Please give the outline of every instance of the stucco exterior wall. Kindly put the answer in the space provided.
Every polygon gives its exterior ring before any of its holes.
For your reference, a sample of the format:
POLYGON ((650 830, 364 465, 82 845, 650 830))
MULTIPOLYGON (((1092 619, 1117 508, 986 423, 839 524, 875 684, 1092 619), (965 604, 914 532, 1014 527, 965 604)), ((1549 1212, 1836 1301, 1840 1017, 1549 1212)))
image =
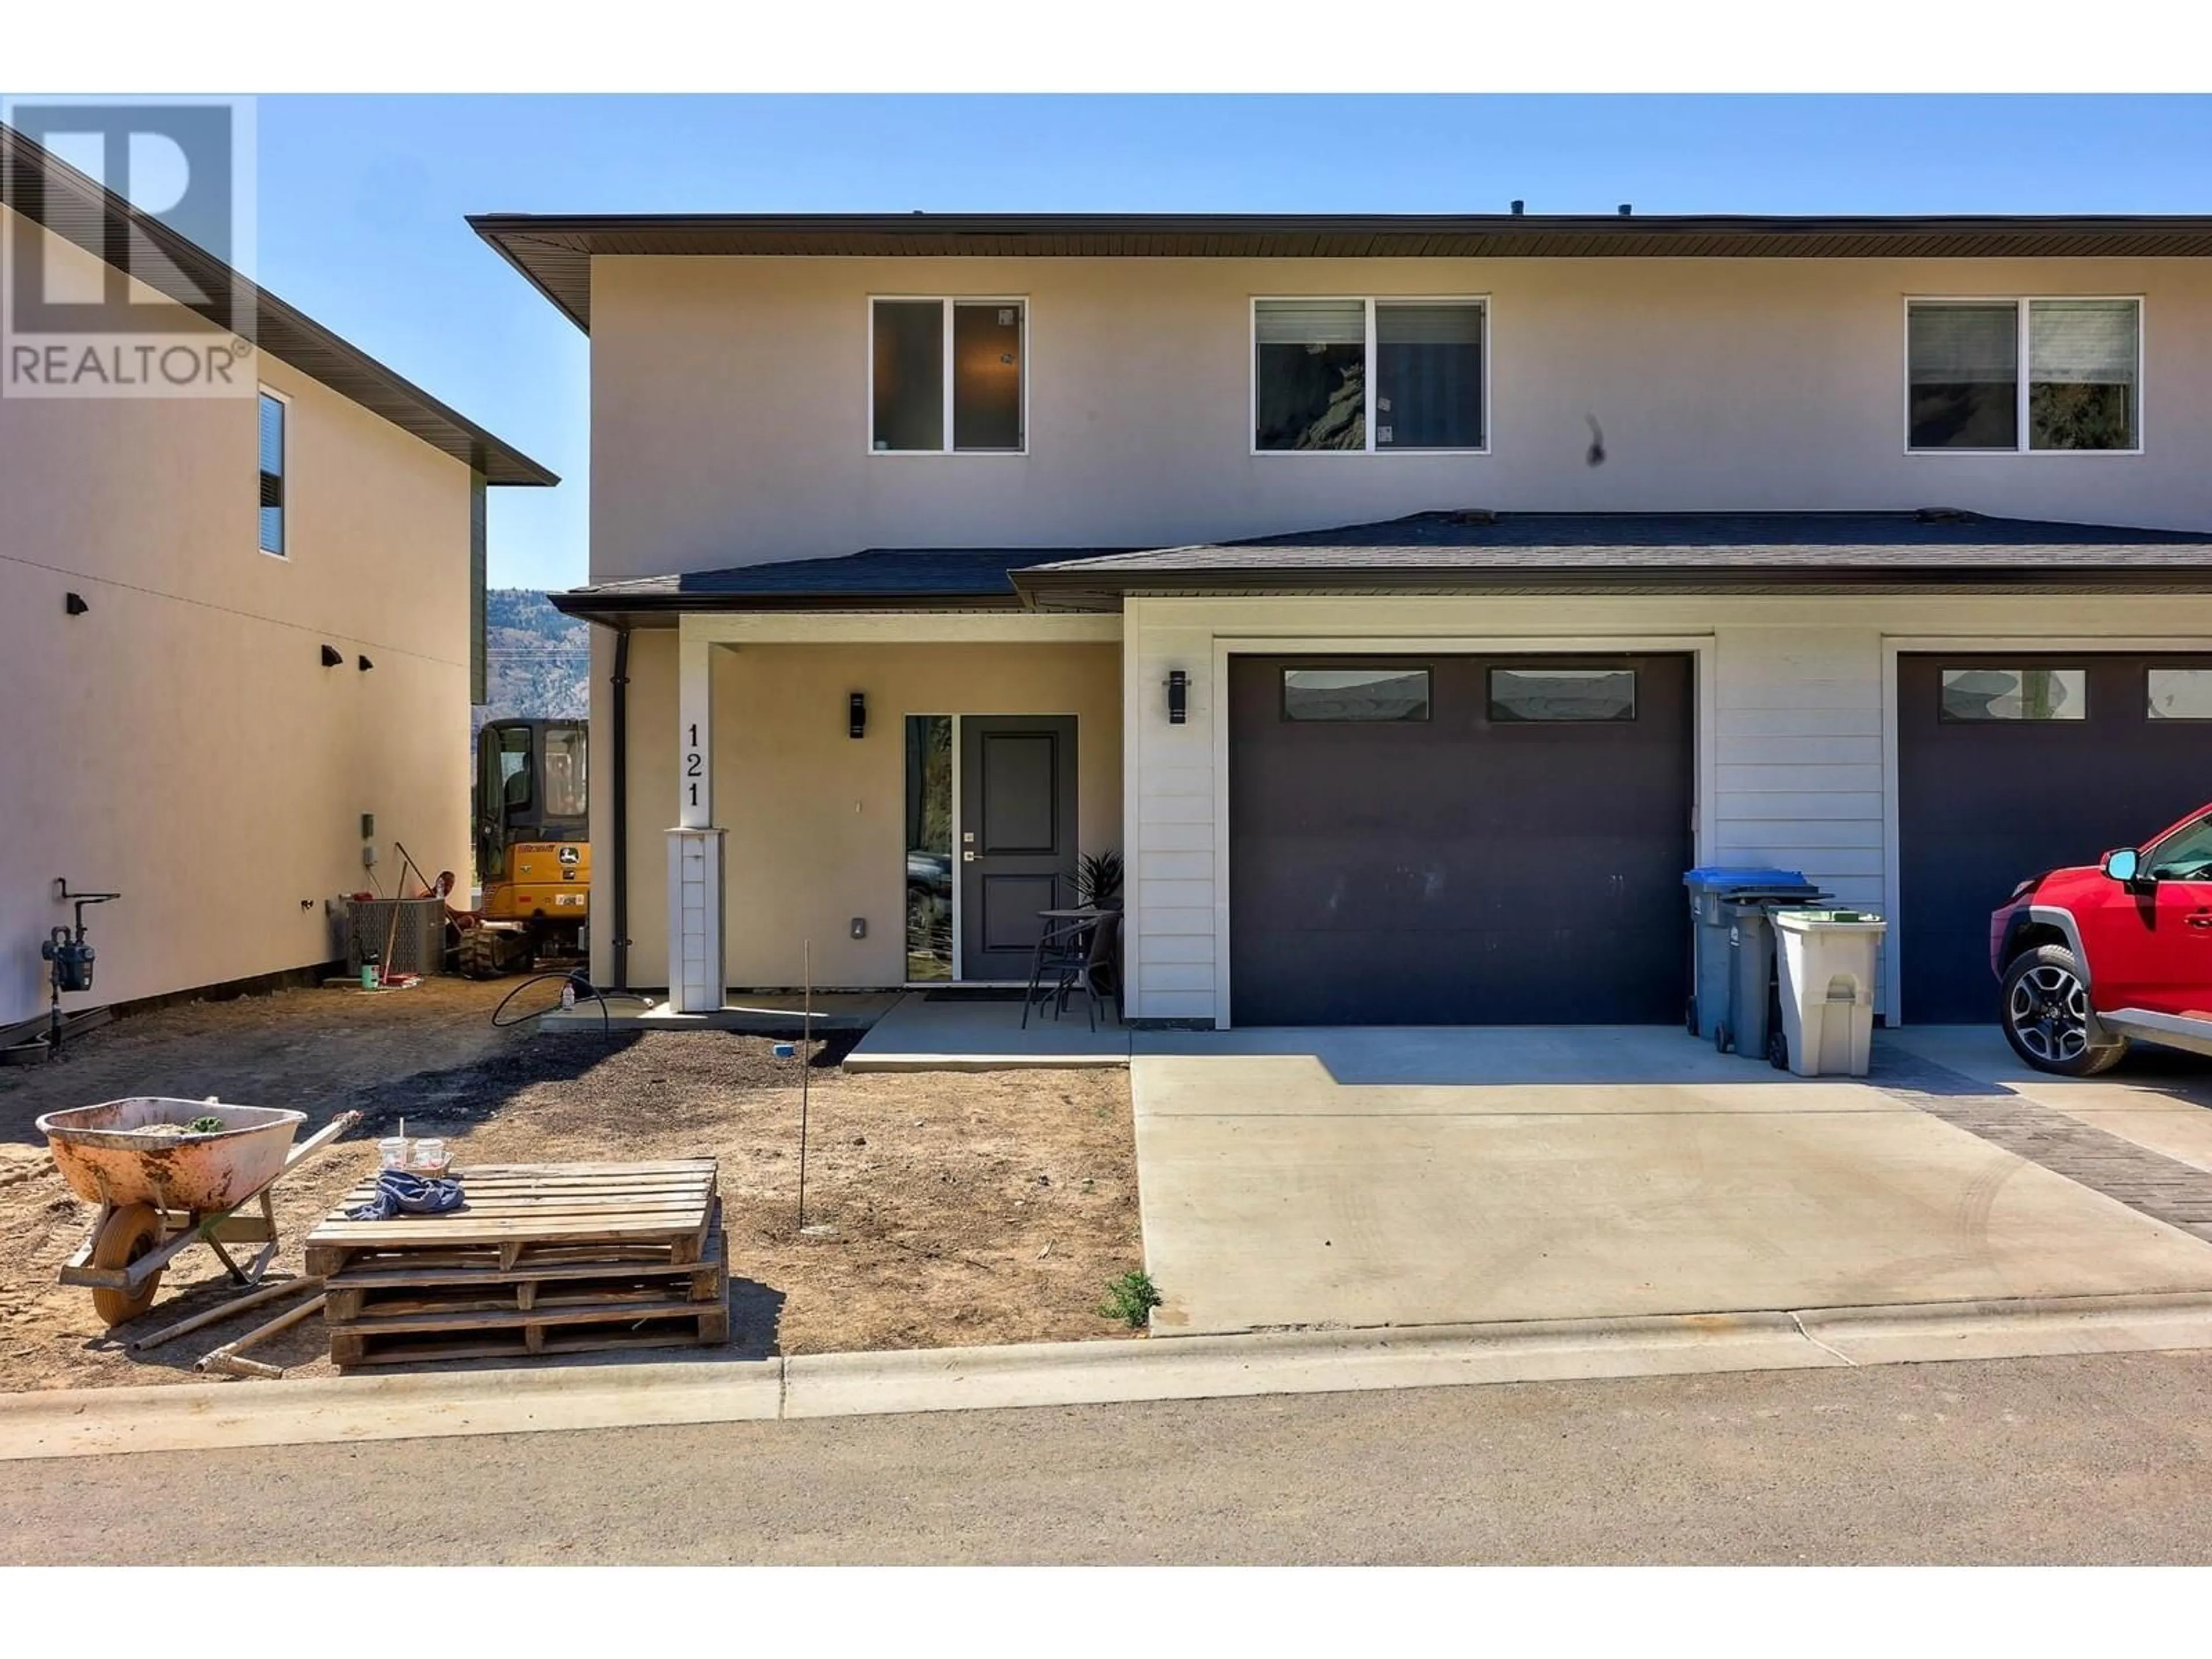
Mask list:
POLYGON ((1873 598, 1415 598, 1149 599, 1131 600, 1124 617, 1127 750, 1130 1006, 1139 1018, 1226 1022, 1229 1013, 1226 805, 1218 672, 1228 652, 1301 640, 1376 649, 1627 648, 1632 641, 1696 652, 1699 661, 1697 852, 1701 861, 1797 866, 1845 902, 1876 907, 1891 918, 1887 984, 1912 920, 1897 909, 1889 649, 1903 642, 2062 648, 2212 650, 2212 597, 1957 596, 1873 598), (1188 723, 1168 724, 1162 686, 1175 668, 1189 675, 1188 723))
POLYGON ((468 872, 469 469, 265 355, 258 379, 289 397, 287 559, 259 552, 257 401, 0 400, 0 1025, 34 1014, 46 1000, 39 941, 70 913, 51 899, 55 878, 125 896, 90 913, 98 965, 94 991, 64 1006, 108 1004, 314 963, 330 956, 325 897, 364 886, 358 815, 374 811, 385 889, 397 878, 396 836, 428 870, 468 872), (325 641, 345 654, 341 668, 319 665, 325 641), (65 616, 64 593, 85 598, 87 615, 65 616))
POLYGON ((2212 261, 878 259, 601 257, 593 262, 592 578, 605 580, 896 546, 1116 546, 1174 543, 1358 523, 1424 509, 1651 510, 1898 508, 1945 505, 2014 516, 2197 528, 2212 523, 2212 261), (1249 301, 1257 295, 1487 295, 1491 305, 1491 453, 1480 456, 1251 453, 1249 301), (2143 454, 1907 455, 1904 438, 1905 305, 1907 295, 2140 295, 2144 300, 2143 454), (1030 451, 1021 456, 878 454, 869 452, 868 295, 906 294, 1027 296, 1030 451), (1608 460, 1589 467, 1588 416, 1601 422, 1608 460))
MULTIPOLYGON (((726 829, 726 981, 736 988, 799 985, 805 941, 812 939, 815 982, 823 987, 892 987, 905 981, 904 716, 913 714, 1073 714, 1078 720, 1078 821, 1080 851, 1121 847, 1121 656, 1115 644, 767 644, 716 648, 713 658, 714 819, 726 829), (867 696, 867 735, 855 741, 847 732, 847 696, 857 690, 867 696), (867 920, 866 939, 848 937, 853 917, 867 920)), ((666 830, 675 818, 678 793, 677 648, 672 629, 634 634, 630 664, 630 979, 657 987, 667 978, 666 830)), ((594 927, 594 970, 601 973, 605 930, 594 927)), ((607 916, 607 894, 594 892, 596 915, 607 916)))

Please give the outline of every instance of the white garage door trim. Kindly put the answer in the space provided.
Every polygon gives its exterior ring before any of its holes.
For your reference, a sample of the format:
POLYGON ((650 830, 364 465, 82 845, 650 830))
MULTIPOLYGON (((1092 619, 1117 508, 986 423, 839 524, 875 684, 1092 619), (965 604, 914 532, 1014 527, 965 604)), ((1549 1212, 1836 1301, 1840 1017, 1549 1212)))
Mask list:
POLYGON ((1900 907, 1901 852, 1899 793, 1900 704, 1898 674, 1899 656, 1947 652, 2098 653, 2204 654, 2212 651, 2212 639, 2206 636, 1977 635, 1954 634, 1937 635, 1884 635, 1882 641, 1883 882, 1886 914, 1890 922, 1884 942, 1882 1014, 1887 1025, 1901 1025, 1901 968, 1903 944, 1911 921, 1900 907))
MULTIPOLYGON (((1693 775, 1695 860, 1705 862, 1717 842, 1717 793, 1716 643, 1714 635, 1237 635, 1217 633, 1212 637, 1212 686, 1225 689, 1231 655, 1328 654, 1332 655, 1656 653, 1676 653, 1692 656, 1695 720, 1693 775)), ((1217 692, 1212 717, 1213 756, 1215 1027, 1224 1030, 1231 1026, 1229 799, 1229 727, 1225 696, 1217 692)))

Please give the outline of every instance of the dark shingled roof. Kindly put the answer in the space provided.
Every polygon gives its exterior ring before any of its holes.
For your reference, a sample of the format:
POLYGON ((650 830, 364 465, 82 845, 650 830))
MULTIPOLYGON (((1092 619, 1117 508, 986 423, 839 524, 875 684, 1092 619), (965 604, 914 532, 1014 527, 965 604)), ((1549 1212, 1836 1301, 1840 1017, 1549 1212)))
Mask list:
POLYGON ((552 604, 567 614, 586 617, 681 611, 799 608, 1019 608, 1011 574, 1045 562, 1094 556, 1106 550, 1064 549, 867 550, 850 556, 763 563, 699 572, 612 581, 550 595, 552 604))
POLYGON ((551 596, 564 613, 605 620, 664 621, 684 611, 927 608, 1115 610, 1125 592, 1818 592, 1936 586, 2021 590, 2149 591, 2212 588, 2212 533, 2020 520, 1936 509, 1924 512, 1571 514, 1435 511, 1377 524, 1157 550, 869 550, 854 555, 611 582, 551 596))
POLYGON ((239 295, 253 319, 246 331, 256 346, 440 451, 465 463, 496 485, 553 485, 557 476, 283 301, 250 283, 230 266, 17 131, 0 125, 0 198, 10 209, 112 264, 111 242, 126 251, 124 270, 204 318, 218 314, 209 295, 239 295))
POLYGON ((1569 215, 916 214, 487 214, 470 216, 471 226, 580 328, 590 329, 590 260, 599 255, 845 257, 1322 258, 2198 258, 2212 256, 2212 218, 2202 216, 1892 216, 1569 215))
POLYGON ((1382 523, 1042 563, 1024 569, 1018 585, 1032 601, 1060 607, 1106 603, 1125 592, 1407 591, 1600 591, 1932 584, 2026 586, 2169 587, 2212 580, 2212 533, 2008 520, 1937 509, 1930 512, 1662 514, 1425 513, 1382 523))

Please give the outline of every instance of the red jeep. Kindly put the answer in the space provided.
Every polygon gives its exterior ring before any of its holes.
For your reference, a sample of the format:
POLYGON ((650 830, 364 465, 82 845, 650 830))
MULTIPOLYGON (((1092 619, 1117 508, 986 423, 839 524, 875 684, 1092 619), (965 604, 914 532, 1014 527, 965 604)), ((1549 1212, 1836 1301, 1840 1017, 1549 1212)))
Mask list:
POLYGON ((2060 869, 2023 881, 1990 919, 1991 963, 2002 984, 2000 1018, 2008 1042, 2026 1062, 2041 1070, 2080 1078, 2115 1065, 2136 1039, 2212 1055, 2212 806, 2208 805, 2142 847, 2107 853, 2099 866, 2060 869))

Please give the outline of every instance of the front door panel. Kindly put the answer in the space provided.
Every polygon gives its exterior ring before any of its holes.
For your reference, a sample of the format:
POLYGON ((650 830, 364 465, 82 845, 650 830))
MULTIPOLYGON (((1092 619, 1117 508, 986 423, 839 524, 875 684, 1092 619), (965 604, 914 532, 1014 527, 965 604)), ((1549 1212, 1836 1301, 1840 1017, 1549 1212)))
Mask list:
POLYGON ((1069 878, 1076 860, 1075 719, 1063 716, 970 716, 961 722, 961 814, 956 855, 962 902, 962 977, 971 980, 1025 980, 1042 927, 1039 911, 1073 902, 1069 878))

